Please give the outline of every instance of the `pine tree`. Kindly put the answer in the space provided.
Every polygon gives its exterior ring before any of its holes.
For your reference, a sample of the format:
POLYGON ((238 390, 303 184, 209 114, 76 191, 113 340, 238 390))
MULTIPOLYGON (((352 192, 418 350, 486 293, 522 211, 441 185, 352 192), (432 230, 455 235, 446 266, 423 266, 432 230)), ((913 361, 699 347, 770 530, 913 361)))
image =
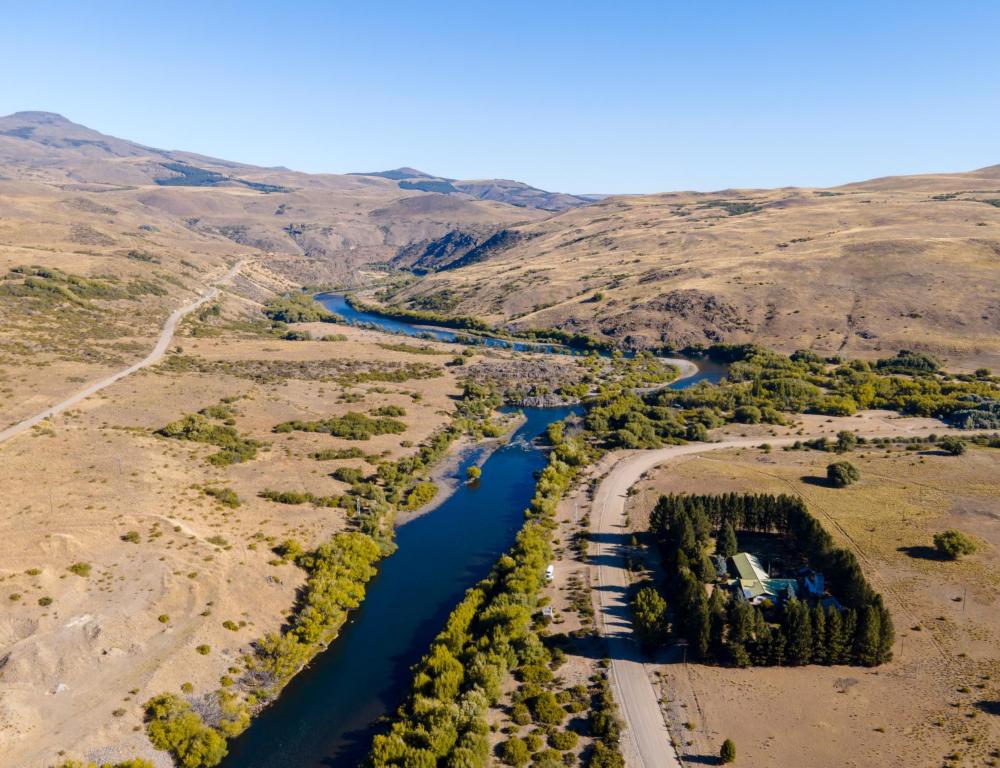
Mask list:
POLYGON ((734 556, 738 551, 738 544, 736 535, 731 523, 726 522, 721 529, 716 545, 716 553, 724 556, 728 558, 734 556))
POLYGON ((843 629, 842 631, 843 643, 838 663, 843 664, 850 664, 854 659, 854 647, 856 640, 858 620, 857 612, 853 609, 845 609, 842 615, 843 629))
POLYGON ((825 615, 821 606, 817 605, 810 610, 811 627, 813 648, 811 662, 818 664, 825 663, 827 652, 827 633, 825 615))
POLYGON ((881 630, 880 613, 876 605, 870 604, 863 607, 860 614, 856 636, 855 657, 859 663, 865 666, 877 666, 879 662, 881 630))
POLYGON ((744 645, 738 642, 730 642, 729 647, 730 662, 733 666, 740 667, 747 667, 750 663, 750 657, 744 645))
POLYGON ((780 631, 772 633, 769 651, 769 663, 776 666, 780 666, 784 664, 786 660, 786 653, 787 643, 784 634, 780 631))
POLYGON ((689 624, 689 641, 696 657, 701 660, 706 660, 710 659, 711 639, 711 621, 707 601, 703 598, 694 607, 691 613, 689 624))
POLYGON ((841 614, 837 608, 831 605, 826 610, 826 650, 823 664, 840 664, 843 657, 845 644, 843 630, 843 622, 841 614))
POLYGON ((794 665, 808 664, 812 655, 812 648, 811 627, 807 609, 800 601, 792 599, 785 606, 784 627, 787 640, 787 653, 789 662, 794 665))
POLYGON ((894 641, 894 626, 890 615, 888 611, 884 606, 880 595, 875 600, 875 608, 879 615, 880 632, 878 664, 886 663, 891 660, 893 655, 892 648, 894 641))

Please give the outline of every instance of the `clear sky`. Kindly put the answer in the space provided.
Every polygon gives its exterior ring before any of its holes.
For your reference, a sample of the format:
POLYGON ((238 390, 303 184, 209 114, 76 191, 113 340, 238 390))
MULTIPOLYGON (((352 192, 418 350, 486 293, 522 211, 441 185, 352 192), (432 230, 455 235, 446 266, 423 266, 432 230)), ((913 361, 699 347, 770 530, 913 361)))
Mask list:
POLYGON ((549 189, 574 192, 646 192, 750 186, 827 185, 891 174, 970 169, 1000 163, 1000 2, 851 2, 693 2, 520 0, 299 2, 202 0, 195 2, 64 2, 0 0, 0 114, 31 109, 54 111, 100 131, 159 147, 189 150, 233 160, 319 172, 367 171, 407 165, 454 178, 512 177, 549 189))

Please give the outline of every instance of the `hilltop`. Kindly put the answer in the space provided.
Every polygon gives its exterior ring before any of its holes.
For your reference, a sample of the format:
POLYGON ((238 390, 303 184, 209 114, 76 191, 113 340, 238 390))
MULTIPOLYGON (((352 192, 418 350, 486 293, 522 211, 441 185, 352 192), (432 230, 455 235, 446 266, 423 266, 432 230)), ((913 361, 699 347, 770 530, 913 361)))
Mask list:
POLYGON ((724 190, 610 198, 542 220, 511 227, 452 232, 435 241, 400 251, 396 264, 434 273, 396 293, 390 301, 416 309, 436 308, 524 328, 549 326, 604 336, 628 348, 672 347, 752 340, 781 349, 812 348, 827 354, 871 357, 901 348, 922 349, 964 366, 1000 363, 1000 170, 995 166, 970 173, 885 178, 829 189, 724 190))

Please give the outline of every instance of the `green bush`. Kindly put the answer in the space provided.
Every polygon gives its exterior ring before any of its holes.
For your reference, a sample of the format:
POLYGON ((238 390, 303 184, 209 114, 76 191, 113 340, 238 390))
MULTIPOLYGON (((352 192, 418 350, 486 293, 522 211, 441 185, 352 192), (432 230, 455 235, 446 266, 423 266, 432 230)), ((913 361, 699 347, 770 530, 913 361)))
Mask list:
POLYGON ((549 745, 555 749, 562 751, 567 751, 575 748, 579 739, 578 734, 572 731, 554 731, 548 738, 549 745))
POLYGON ((827 478, 829 483, 833 486, 839 488, 847 487, 855 482, 860 478, 860 474, 856 467, 849 462, 843 461, 829 464, 827 467, 827 478))
POLYGON ((208 457, 206 461, 218 467, 248 461, 256 457, 257 449, 263 447, 261 443, 241 436, 232 426, 214 424, 202 414, 191 414, 168 424, 155 433, 164 437, 208 444, 218 447, 220 451, 208 457))
POLYGON ((317 302, 309 295, 301 293, 295 293, 270 300, 264 304, 263 312, 270 320, 283 323, 332 322, 337 322, 337 317, 317 302))
POLYGON ((170 752, 179 768, 210 768, 219 764, 227 752, 225 739, 215 730, 207 726, 187 702, 171 694, 164 694, 151 699, 146 705, 147 733, 154 747, 170 752))
POLYGON ((736 748, 734 742, 730 739, 727 738, 723 743, 720 750, 720 759, 722 763, 727 764, 735 762, 736 758, 736 748))
POLYGON ((400 434, 406 431, 406 425, 402 422, 387 416, 370 417, 362 413, 351 411, 340 417, 333 417, 319 421, 293 421, 280 423, 273 428, 274 433, 297 431, 325 433, 348 440, 367 440, 376 435, 393 434, 400 434))
POLYGON ((230 488, 226 487, 207 487, 202 490, 205 494, 215 499, 223 505, 229 508, 237 508, 242 504, 236 492, 230 488))
POLYGON ((536 722, 545 725, 557 725, 562 722, 566 714, 564 709, 558 702, 554 694, 549 691, 542 691, 530 704, 530 708, 536 722))
POLYGON ((92 567, 89 563, 83 562, 77 562, 68 566, 67 570, 72 573, 81 577, 88 577, 92 571, 92 567))
POLYGON ((949 454, 955 456, 961 455, 965 453, 967 448, 964 441, 958 438, 950 436, 946 436, 938 442, 938 446, 943 450, 949 454))
POLYGON ((414 510, 430 502, 436 496, 438 489, 436 485, 432 482, 421 482, 416 484, 406 497, 406 501, 404 507, 409 510, 414 510))
POLYGON ((934 546, 942 556, 950 560, 956 560, 965 555, 974 554, 977 549, 975 542, 967 535, 959 531, 951 529, 935 534, 933 538, 934 546))
POLYGON ((332 473, 332 477, 337 480, 349 484, 353 484, 361 482, 364 477, 364 472, 358 468, 350 467, 339 467, 332 473))
POLYGON ((527 744, 523 739, 513 737, 500 745, 499 750, 500 759, 507 765, 518 767, 525 766, 529 762, 530 754, 527 744))

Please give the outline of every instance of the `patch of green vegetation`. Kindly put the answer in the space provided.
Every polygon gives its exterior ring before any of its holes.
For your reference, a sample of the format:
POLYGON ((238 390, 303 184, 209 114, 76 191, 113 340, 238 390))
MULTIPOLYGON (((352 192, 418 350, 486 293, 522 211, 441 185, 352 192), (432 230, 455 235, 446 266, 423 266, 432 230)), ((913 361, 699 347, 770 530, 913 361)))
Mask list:
POLYGON ((415 510, 430 502, 436 495, 438 490, 437 486, 432 482, 423 481, 416 484, 408 493, 404 505, 405 509, 410 510, 415 510))
POLYGON ((219 732, 205 724, 200 715, 196 713, 188 702, 171 694, 163 694, 150 700, 146 705, 147 734, 155 748, 169 752, 180 768, 209 768, 219 764, 227 752, 225 739, 219 732))
POLYGON ((46 302, 63 301, 86 307, 89 300, 135 299, 145 295, 165 295, 166 291, 162 286, 148 281, 134 280, 124 285, 117 277, 105 276, 97 278, 87 278, 67 273, 57 269, 38 266, 19 266, 11 269, 0 283, 0 295, 41 300, 46 302))
POLYGON ((933 542, 936 549, 945 559, 956 560, 965 555, 975 554, 977 547, 972 538, 959 531, 951 529, 934 535, 933 542))
POLYGON ((206 416, 199 413, 188 415, 161 428, 155 434, 169 438, 204 443, 220 448, 219 452, 208 456, 206 460, 213 465, 222 466, 248 461, 256 458, 257 450, 264 445, 257 441, 241 436, 233 426, 213 424, 206 416))
POLYGON ((242 505, 239 497, 235 491, 227 487, 210 486, 202 489, 203 493, 213 498, 226 507, 235 509, 242 505))
POLYGON ((258 496, 277 503, 295 505, 310 503, 318 507, 335 507, 343 505, 343 501, 340 497, 326 496, 317 496, 309 492, 291 491, 279 491, 271 489, 266 489, 259 492, 258 496))
POLYGON ((385 350, 420 355, 447 355, 451 354, 450 352, 436 349, 431 347, 423 346, 419 346, 403 343, 393 343, 377 342, 375 345, 385 350))
POLYGON ((76 562, 67 567, 67 570, 71 573, 84 578, 89 577, 93 568, 89 563, 83 562, 76 562))
POLYGON ((326 449, 312 453, 310 457, 316 460, 324 461, 329 460, 356 459, 354 458, 369 460, 370 462, 374 461, 376 457, 370 456, 361 449, 356 447, 351 447, 342 449, 326 449))
POLYGON ((352 467, 339 467, 332 473, 332 477, 337 480, 351 485, 362 482, 366 474, 362 470, 352 467))
POLYGON ((267 301, 264 305, 263 312, 270 320, 283 323, 297 323, 320 322, 335 323, 339 321, 338 317, 326 309, 310 295, 302 293, 291 293, 284 296, 267 301))
POLYGON ((294 431, 319 432, 350 440, 367 440, 376 435, 391 434, 400 434, 406 431, 406 424, 393 418, 381 416, 372 418, 362 413, 352 411, 343 416, 333 417, 320 421, 301 421, 297 420, 278 424, 272 430, 277 433, 284 433, 294 431))

